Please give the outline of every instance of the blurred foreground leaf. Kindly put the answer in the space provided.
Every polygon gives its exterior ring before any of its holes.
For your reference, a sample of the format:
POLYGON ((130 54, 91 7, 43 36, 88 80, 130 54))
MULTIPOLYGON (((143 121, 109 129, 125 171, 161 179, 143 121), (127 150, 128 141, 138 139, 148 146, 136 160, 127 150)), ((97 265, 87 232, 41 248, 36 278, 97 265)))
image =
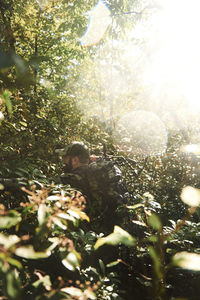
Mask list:
POLYGON ((40 273, 40 276, 41 278, 33 283, 33 286, 36 288, 40 287, 38 286, 42 284, 45 288, 46 290, 50 290, 50 289, 52 285, 49 275, 44 276, 44 278, 40 273))
POLYGON ((32 245, 26 245, 28 246, 23 246, 16 249, 15 254, 18 256, 28 259, 35 259, 46 258, 50 256, 51 254, 52 253, 48 250, 41 252, 36 252, 33 247, 32 245))
POLYGON ((134 246, 135 244, 135 238, 130 235, 130 234, 118 226, 115 226, 114 229, 113 233, 112 233, 106 237, 100 238, 97 241, 94 246, 95 249, 97 249, 103 245, 105 244, 112 245, 116 245, 123 244, 127 246, 134 246))
POLYGON ((83 293, 82 290, 74 287, 65 287, 67 288, 62 288, 61 291, 70 295, 73 297, 83 297, 83 293))
POLYGON ((158 216, 154 214, 153 214, 149 216, 148 221, 149 225, 156 230, 160 230, 162 227, 162 226, 161 222, 158 216))
POLYGON ((14 210, 9 210, 11 211, 8 211, 7 215, 0 216, 0 229, 4 229, 9 228, 17 224, 21 221, 21 216, 19 212, 18 214, 18 212, 14 210))
POLYGON ((8 299, 21 299, 20 297, 21 293, 20 282, 19 278, 17 277, 17 273, 10 269, 6 275, 6 293, 8 297, 8 299))
POLYGON ((91 289, 87 289, 83 291, 81 289, 74 287, 66 287, 61 289, 62 292, 66 293, 72 297, 72 298, 69 299, 93 299, 93 300, 97 299, 95 294, 94 293, 91 289))
POLYGON ((62 264, 68 269, 72 271, 75 271, 76 268, 80 266, 81 257, 79 253, 74 250, 72 252, 68 253, 66 257, 62 260, 62 264))
POLYGON ((38 219, 39 225, 42 225, 44 223, 47 216, 47 214, 48 210, 46 205, 44 204, 40 204, 38 210, 38 219))
POLYGON ((1 233, 0 234, 0 244, 4 246, 7 250, 9 248, 20 241, 20 238, 19 237, 15 235, 11 235, 7 236, 1 233))
POLYGON ((200 254, 193 253, 189 253, 184 251, 176 254, 173 258, 173 264, 182 268, 191 270, 196 271, 200 271, 200 254))

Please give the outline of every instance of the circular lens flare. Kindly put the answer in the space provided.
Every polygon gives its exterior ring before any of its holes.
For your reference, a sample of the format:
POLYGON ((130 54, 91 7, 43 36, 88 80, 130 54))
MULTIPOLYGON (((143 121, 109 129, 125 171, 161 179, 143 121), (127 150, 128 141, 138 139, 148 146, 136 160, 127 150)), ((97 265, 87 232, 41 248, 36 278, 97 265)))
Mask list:
POLYGON ((168 136, 166 128, 164 124, 157 115, 151 112, 145 111, 133 111, 126 114, 118 121, 115 132, 115 139, 121 150, 134 154, 139 155, 159 155, 165 152, 167 146, 168 136))

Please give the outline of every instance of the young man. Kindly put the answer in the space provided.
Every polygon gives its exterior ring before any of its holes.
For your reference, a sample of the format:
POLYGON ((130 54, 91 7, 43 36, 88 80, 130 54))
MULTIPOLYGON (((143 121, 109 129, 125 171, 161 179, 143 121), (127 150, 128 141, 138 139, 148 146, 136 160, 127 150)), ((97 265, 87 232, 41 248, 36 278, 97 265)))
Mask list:
POLYGON ((82 193, 87 198, 86 209, 85 211, 90 219, 91 229, 97 232, 112 233, 114 225, 121 225, 121 218, 118 213, 117 210, 119 206, 123 205, 124 199, 124 194, 127 192, 122 182, 121 171, 111 161, 99 160, 91 162, 89 150, 85 144, 81 142, 72 142, 64 151, 62 159, 65 165, 64 172, 61 176, 61 179, 64 184, 68 184, 82 193))

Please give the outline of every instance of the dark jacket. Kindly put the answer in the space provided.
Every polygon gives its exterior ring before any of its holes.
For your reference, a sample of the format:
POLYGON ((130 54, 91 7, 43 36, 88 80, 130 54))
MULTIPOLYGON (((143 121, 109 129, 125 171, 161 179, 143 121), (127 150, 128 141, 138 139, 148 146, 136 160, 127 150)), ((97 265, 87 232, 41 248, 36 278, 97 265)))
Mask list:
POLYGON ((121 172, 118 167, 104 163, 106 161, 98 162, 99 163, 94 162, 88 165, 81 166, 74 170, 69 173, 64 173, 61 177, 63 183, 68 184, 72 187, 83 193, 87 200, 86 208, 86 212, 90 219, 90 224, 92 229, 98 232, 112 232, 114 225, 120 225, 120 217, 117 211, 118 207, 125 203, 125 199, 124 195, 127 192, 122 182, 121 176, 121 172))

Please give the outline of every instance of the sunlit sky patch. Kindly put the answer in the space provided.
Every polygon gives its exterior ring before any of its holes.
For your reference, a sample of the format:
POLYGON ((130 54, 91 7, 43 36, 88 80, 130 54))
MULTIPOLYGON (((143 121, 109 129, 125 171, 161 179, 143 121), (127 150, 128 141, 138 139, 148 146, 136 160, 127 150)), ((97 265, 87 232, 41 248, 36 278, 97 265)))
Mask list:
POLYGON ((95 7, 88 13, 89 15, 89 23, 86 31, 80 40, 81 45, 84 46, 91 46, 98 43, 103 37, 110 23, 111 23, 110 10, 102 0, 99 0, 99 1, 95 7))

